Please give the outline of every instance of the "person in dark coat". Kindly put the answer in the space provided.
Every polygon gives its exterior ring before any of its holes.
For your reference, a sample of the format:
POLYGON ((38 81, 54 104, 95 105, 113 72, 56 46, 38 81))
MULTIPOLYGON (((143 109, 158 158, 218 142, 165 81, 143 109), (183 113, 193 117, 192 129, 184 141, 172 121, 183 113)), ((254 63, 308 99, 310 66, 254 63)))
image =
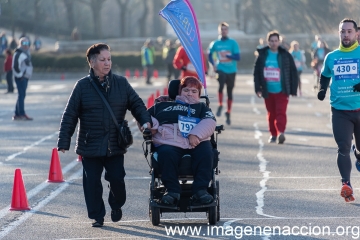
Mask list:
POLYGON ((299 79, 296 66, 292 56, 287 50, 280 46, 280 34, 276 31, 272 31, 267 34, 268 46, 257 50, 259 54, 256 60, 254 70, 254 79, 255 93, 259 98, 263 97, 266 105, 270 136, 269 143, 273 143, 277 141, 280 144, 284 143, 285 139, 284 131, 285 131, 287 120, 286 111, 289 99, 289 95, 296 96, 299 79))
POLYGON ((105 210, 104 202, 102 198, 103 188, 102 189, 101 176, 105 167, 105 178, 109 183, 110 190, 108 199, 111 209, 111 218, 113 222, 119 221, 122 216, 122 212, 121 207, 125 204, 126 198, 125 182, 124 155, 126 150, 118 144, 118 131, 109 111, 95 88, 98 88, 108 102, 119 124, 124 120, 127 110, 130 110, 132 114, 141 125, 141 131, 145 126, 149 129, 152 125, 151 118, 142 100, 130 85, 126 78, 116 75, 111 72, 111 55, 109 46, 102 43, 98 43, 93 45, 88 49, 86 54, 90 69, 89 75, 77 81, 70 96, 61 120, 58 141, 58 150, 62 152, 69 150, 71 138, 75 130, 77 123, 79 123, 75 152, 82 156, 83 172, 83 186, 86 204, 89 218, 95 220, 92 225, 94 227, 102 227, 104 222, 105 210), (91 83, 94 82, 95 86, 91 83))

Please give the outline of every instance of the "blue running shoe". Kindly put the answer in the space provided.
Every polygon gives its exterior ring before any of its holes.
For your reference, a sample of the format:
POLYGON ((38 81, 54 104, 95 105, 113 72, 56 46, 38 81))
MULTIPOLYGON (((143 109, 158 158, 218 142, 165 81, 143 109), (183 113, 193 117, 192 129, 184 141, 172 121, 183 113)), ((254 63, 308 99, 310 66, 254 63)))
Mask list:
POLYGON ((356 159, 355 164, 356 168, 360 173, 360 159, 358 158, 357 157, 356 152, 356 148, 354 144, 352 146, 352 150, 354 153, 356 159))

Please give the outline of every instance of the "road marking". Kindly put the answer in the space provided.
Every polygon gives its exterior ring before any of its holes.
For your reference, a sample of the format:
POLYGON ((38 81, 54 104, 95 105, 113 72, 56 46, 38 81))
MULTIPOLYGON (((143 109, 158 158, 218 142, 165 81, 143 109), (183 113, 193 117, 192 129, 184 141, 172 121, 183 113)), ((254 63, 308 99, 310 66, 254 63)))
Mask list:
POLYGON ((26 152, 33 147, 38 145, 46 140, 50 139, 56 135, 58 135, 58 131, 56 131, 56 132, 47 136, 32 144, 28 146, 27 146, 21 151, 11 155, 6 158, 5 161, 9 161, 22 154, 26 152))
POLYGON ((35 85, 30 85, 29 88, 29 90, 38 90, 43 88, 43 86, 42 85, 38 85, 34 84, 35 85))
POLYGON ((263 151, 264 144, 262 140, 262 135, 261 131, 260 131, 257 123, 254 123, 255 133, 255 139, 258 139, 259 147, 259 151, 257 155, 257 157, 259 161, 259 170, 263 175, 263 177, 260 183, 261 190, 256 193, 257 201, 256 200, 257 204, 256 210, 257 214, 273 218, 278 218, 275 216, 264 214, 263 210, 264 204, 264 199, 265 191, 267 190, 266 183, 269 179, 270 171, 267 171, 266 168, 268 161, 264 158, 262 153, 263 151))
MULTIPOLYGON (((45 181, 34 188, 28 192, 27 191, 27 196, 28 200, 30 199, 40 192, 45 188, 51 184, 53 184, 45 181)), ((64 175, 73 168, 78 165, 77 159, 74 159, 76 160, 71 162, 62 169, 63 175, 64 175)), ((0 210, 0 219, 2 218, 9 213, 10 204, 8 206, 0 210)))
POLYGON ((138 87, 139 85, 139 83, 130 83, 130 85, 134 88, 138 87))
POLYGON ((61 84, 57 85, 53 85, 48 88, 50 90, 58 90, 66 88, 66 85, 64 84, 61 84))
POLYGON ((4 238, 4 237, 19 226, 30 217, 35 213, 36 213, 47 204, 56 197, 62 192, 69 186, 71 181, 78 178, 82 174, 83 170, 79 169, 77 172, 70 176, 68 181, 59 184, 59 186, 56 190, 51 192, 48 196, 41 201, 34 207, 29 211, 24 213, 18 218, 14 221, 10 222, 7 226, 7 227, 1 229, 0 235, 0 239, 4 238))

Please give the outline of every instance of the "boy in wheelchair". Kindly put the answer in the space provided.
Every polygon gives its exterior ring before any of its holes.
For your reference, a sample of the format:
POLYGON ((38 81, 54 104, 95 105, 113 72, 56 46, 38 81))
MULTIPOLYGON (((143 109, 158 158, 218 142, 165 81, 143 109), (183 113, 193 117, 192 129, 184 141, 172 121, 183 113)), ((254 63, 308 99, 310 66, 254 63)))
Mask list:
POLYGON ((180 199, 181 188, 178 177, 179 173, 179 164, 183 156, 187 154, 191 155, 191 168, 194 180, 192 187, 192 205, 199 205, 209 204, 214 200, 212 195, 207 192, 208 185, 212 178, 213 161, 214 157, 213 148, 210 139, 215 130, 216 124, 216 120, 210 108, 205 103, 200 102, 200 98, 202 86, 201 82, 196 77, 186 77, 181 80, 172 80, 169 85, 169 97, 171 101, 163 101, 155 104, 148 110, 152 117, 153 125, 151 130, 152 136, 152 141, 156 152, 153 156, 158 165, 161 176, 161 180, 167 190, 160 201, 160 205, 175 206, 180 199))

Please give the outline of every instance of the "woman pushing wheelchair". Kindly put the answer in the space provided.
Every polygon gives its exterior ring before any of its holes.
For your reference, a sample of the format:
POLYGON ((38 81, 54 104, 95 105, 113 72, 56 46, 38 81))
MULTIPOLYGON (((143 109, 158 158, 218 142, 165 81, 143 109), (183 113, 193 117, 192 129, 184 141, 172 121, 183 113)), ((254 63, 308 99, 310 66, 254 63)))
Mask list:
POLYGON ((210 140, 211 135, 215 132, 216 120, 210 108, 205 103, 200 102, 200 98, 202 86, 201 82, 195 77, 185 77, 180 82, 176 96, 173 102, 168 99, 164 99, 147 110, 152 117, 153 125, 151 129, 153 137, 152 139, 156 154, 152 154, 156 162, 157 161, 161 174, 161 180, 167 190, 159 202, 162 204, 172 206, 176 205, 180 199, 181 187, 178 179, 179 171, 179 164, 183 156, 187 154, 191 155, 191 168, 194 179, 192 187, 192 204, 197 205, 210 204, 213 200, 213 196, 208 193, 207 189, 212 178, 213 161, 214 157, 213 150, 210 140))

